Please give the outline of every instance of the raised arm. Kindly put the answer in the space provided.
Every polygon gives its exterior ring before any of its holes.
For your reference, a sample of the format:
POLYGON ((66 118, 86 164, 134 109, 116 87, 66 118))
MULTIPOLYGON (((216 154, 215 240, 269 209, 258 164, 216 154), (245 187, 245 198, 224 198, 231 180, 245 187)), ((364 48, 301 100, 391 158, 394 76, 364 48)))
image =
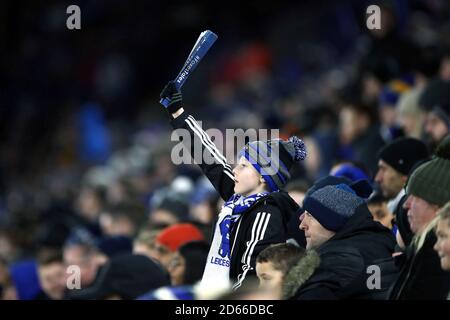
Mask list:
POLYGON ((189 148, 190 154, 196 163, 211 182, 222 198, 226 201, 234 194, 234 177, 230 165, 226 162, 226 158, 222 155, 210 138, 197 122, 194 117, 185 112, 182 106, 182 97, 181 92, 176 90, 173 82, 170 82, 163 90, 161 94, 161 98, 169 98, 171 101, 167 109, 172 118, 171 123, 175 130, 182 129, 189 133, 189 141, 183 139, 183 143, 185 147, 189 148), (201 146, 201 159, 196 158, 194 153, 196 146, 201 146), (208 161, 204 161, 207 157, 208 161))

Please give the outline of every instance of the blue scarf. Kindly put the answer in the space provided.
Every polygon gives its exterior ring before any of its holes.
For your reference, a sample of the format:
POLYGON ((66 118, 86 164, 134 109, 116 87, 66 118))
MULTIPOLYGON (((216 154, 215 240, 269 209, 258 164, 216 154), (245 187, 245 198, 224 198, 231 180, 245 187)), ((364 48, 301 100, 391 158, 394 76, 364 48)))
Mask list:
POLYGON ((218 282, 223 281, 229 281, 229 273, 231 254, 230 239, 231 231, 235 223, 240 219, 242 214, 247 210, 257 201, 268 194, 270 192, 262 192, 246 197, 236 194, 231 197, 223 206, 220 213, 214 230, 214 234, 209 253, 202 280, 205 283, 212 286, 218 282))
POLYGON ((230 232, 232 229, 235 222, 238 221, 242 213, 252 206, 256 201, 270 193, 268 192, 262 192, 245 197, 235 194, 225 203, 223 207, 229 207, 232 211, 231 216, 227 219, 225 219, 221 222, 220 227, 222 239, 221 248, 219 254, 223 257, 228 256, 230 259, 230 245, 229 241, 231 233, 230 232))

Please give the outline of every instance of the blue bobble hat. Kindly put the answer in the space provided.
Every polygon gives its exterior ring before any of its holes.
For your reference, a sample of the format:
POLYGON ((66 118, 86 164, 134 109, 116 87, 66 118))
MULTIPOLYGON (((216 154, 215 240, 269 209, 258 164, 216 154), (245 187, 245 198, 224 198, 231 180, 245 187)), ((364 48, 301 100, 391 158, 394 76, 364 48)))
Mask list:
POLYGON ((307 154, 306 147, 303 141, 299 137, 293 136, 286 141, 280 139, 276 139, 267 141, 255 141, 247 143, 239 155, 247 159, 262 176, 268 185, 271 191, 278 191, 284 186, 291 177, 289 172, 294 162, 298 162, 305 159, 307 154))

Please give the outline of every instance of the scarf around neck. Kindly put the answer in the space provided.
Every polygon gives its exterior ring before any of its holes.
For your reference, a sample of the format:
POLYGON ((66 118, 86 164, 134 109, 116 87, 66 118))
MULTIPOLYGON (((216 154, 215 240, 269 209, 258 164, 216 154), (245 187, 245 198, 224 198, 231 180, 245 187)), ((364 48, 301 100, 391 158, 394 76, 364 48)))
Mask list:
MULTIPOLYGON (((247 210, 261 198, 270 193, 268 192, 263 192, 244 197, 235 193, 227 202, 225 202, 218 216, 218 219, 215 225, 213 238, 209 252, 202 280, 202 285, 209 286, 215 286, 224 283, 229 284, 230 281, 229 276, 231 254, 234 247, 234 243, 230 248, 230 234, 236 224, 240 219, 243 213, 247 210)), ((237 228, 240 226, 237 223, 237 228)))

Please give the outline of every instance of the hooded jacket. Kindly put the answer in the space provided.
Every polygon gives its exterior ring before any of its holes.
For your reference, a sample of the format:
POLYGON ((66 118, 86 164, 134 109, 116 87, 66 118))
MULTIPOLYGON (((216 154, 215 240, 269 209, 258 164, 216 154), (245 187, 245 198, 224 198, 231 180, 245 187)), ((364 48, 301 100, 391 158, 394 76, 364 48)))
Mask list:
POLYGON ((304 283, 297 291, 293 298, 298 299, 343 299, 352 298, 373 299, 387 290, 394 278, 396 269, 390 267, 395 245, 395 238, 389 229, 374 221, 365 203, 356 208, 356 210, 341 230, 317 249, 321 262, 319 266, 309 280, 304 283), (370 289, 368 285, 372 271, 371 265, 379 266, 381 270, 381 287, 370 289))
MULTIPOLYGON (((255 274, 256 257, 263 249, 272 244, 284 242, 287 240, 287 225, 292 216, 298 209, 298 204, 284 191, 272 192, 261 198, 241 214, 239 220, 234 223, 231 230, 229 242, 231 247, 230 264, 230 278, 234 283, 235 288, 239 288, 247 277, 255 274)), ((218 192, 223 200, 228 201, 234 194, 234 176, 231 170, 231 166, 227 163, 225 158, 192 116, 185 112, 178 117, 172 120, 171 124, 176 129, 185 129, 177 132, 183 139, 183 144, 190 149, 191 154, 196 161, 196 152, 203 156, 197 163, 218 192), (194 149, 201 146, 201 153, 194 149), (211 159, 214 161, 202 161, 204 159, 211 159)))
POLYGON ((284 277, 282 285, 282 299, 285 300, 289 299, 294 296, 298 288, 306 282, 314 273, 320 263, 320 258, 317 252, 313 250, 311 250, 294 265, 288 272, 284 277))

